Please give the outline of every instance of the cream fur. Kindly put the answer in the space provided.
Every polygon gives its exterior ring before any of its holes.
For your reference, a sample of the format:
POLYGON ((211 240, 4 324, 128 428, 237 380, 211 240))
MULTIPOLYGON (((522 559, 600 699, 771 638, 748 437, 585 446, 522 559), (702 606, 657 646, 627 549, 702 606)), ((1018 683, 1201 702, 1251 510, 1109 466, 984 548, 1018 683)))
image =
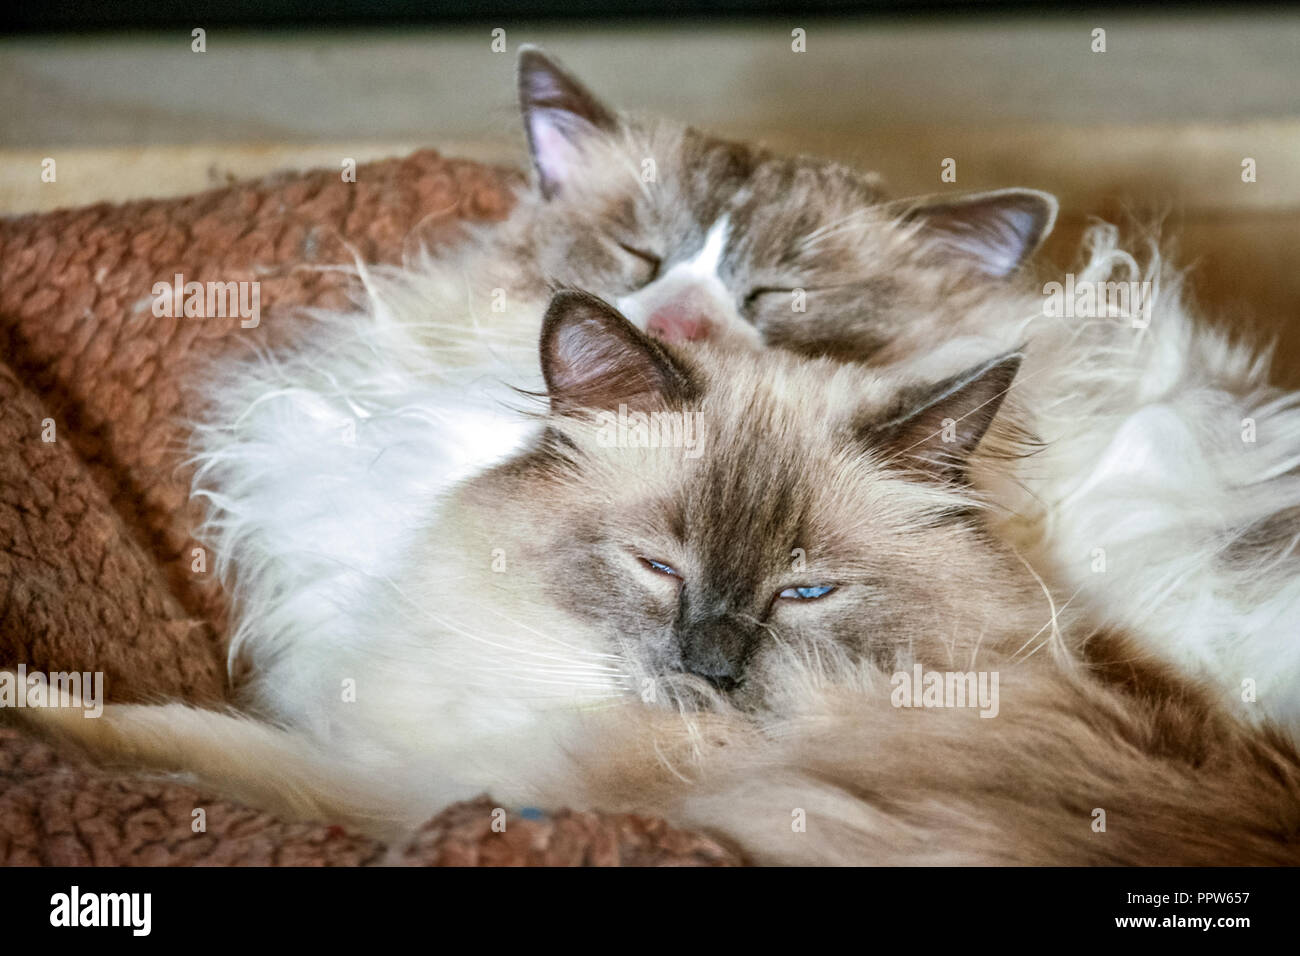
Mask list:
MULTIPOLYGON (((213 405, 197 433, 197 492, 212 505, 207 533, 237 603, 232 659, 245 656, 254 674, 244 703, 259 719, 166 707, 110 707, 103 721, 66 721, 58 710, 34 714, 91 745, 163 769, 194 770, 245 798, 290 814, 346 819, 388 837, 416 825, 443 804, 489 790, 505 803, 656 809, 677 822, 712 830, 765 862, 974 862, 1135 861, 1140 850, 1090 847, 1086 814, 1068 800, 1031 816, 1044 827, 1012 837, 992 830, 1010 803, 979 804, 998 768, 975 766, 978 755, 1010 755, 1038 720, 1060 721, 1046 749, 1022 771, 1058 788, 1077 785, 1052 774, 1062 755, 1084 746, 1099 775, 1129 734, 1151 729, 1149 718, 1111 713, 1114 732, 1092 729, 1095 715, 1116 705, 1078 685, 1072 653, 1062 645, 1028 664, 1007 660, 1041 710, 989 730, 951 718, 900 731, 896 711, 883 711, 877 672, 846 684, 792 660, 788 696, 795 716, 759 729, 724 714, 699 719, 644 709, 627 695, 633 675, 594 654, 576 622, 536 613, 539 603, 497 604, 495 597, 444 590, 432 609, 417 588, 426 580, 456 581, 476 529, 458 528, 431 549, 421 541, 429 502, 449 494, 459 480, 516 451, 537 426, 516 386, 537 390, 536 339, 542 303, 516 299, 504 313, 490 311, 491 272, 480 272, 472 245, 464 260, 421 263, 401 272, 360 271, 365 296, 356 312, 322 317, 310 340, 292 353, 231 366, 208 387, 213 405), (789 837, 790 812, 801 807, 834 825, 807 842, 789 837), (911 774, 917 801, 884 809, 867 796, 911 774), (921 786, 928 759, 960 762, 956 775, 921 786), (355 678, 357 701, 343 708, 320 704, 337 698, 355 678), (628 793, 622 775, 646 781, 644 790, 628 793), (1052 705, 1067 690, 1076 705, 1052 705), (472 634, 454 622, 482 621, 472 634), (735 746, 711 747, 718 733, 735 746)), ((1272 568, 1226 566, 1217 560, 1234 534, 1294 504, 1300 429, 1292 401, 1265 386, 1263 362, 1196 324, 1177 302, 1167 276, 1148 330, 1133 330, 1123 317, 1070 323, 1040 317, 1041 299, 1011 297, 958 325, 942 348, 899 362, 900 370, 932 379, 1028 340, 1030 357, 1016 389, 1048 449, 1018 462, 1010 482, 991 464, 977 479, 1032 565, 1080 612, 1123 627, 1143 650, 1213 682, 1231 703, 1241 676, 1259 681, 1260 702, 1246 714, 1295 722, 1300 653, 1286 626, 1297 594, 1281 552, 1272 568), (1232 443, 1241 417, 1256 417, 1260 441, 1246 453, 1232 443), (1108 572, 1089 571, 1094 547, 1107 550, 1108 572)), ((1146 786, 1184 770, 1137 754, 1111 798, 1139 802, 1146 786)), ((1098 280, 1136 265, 1101 227, 1082 275, 1098 280)), ((1204 795, 1190 778, 1164 810, 1183 813, 1204 795)), ((1216 807, 1233 803, 1227 784, 1211 783, 1216 807)), ((1225 765, 1259 767, 1235 755, 1225 765)))
MULTIPOLYGON (((1071 604, 1132 636, 1135 651, 1173 663, 1184 673, 1213 684, 1228 707, 1256 722, 1271 718, 1300 735, 1300 570, 1295 549, 1300 531, 1294 510, 1300 502, 1300 397, 1268 384, 1269 352, 1231 339, 1193 316, 1181 299, 1179 278, 1152 248, 1144 266, 1119 246, 1115 228, 1101 224, 1089 232, 1078 282, 1146 281, 1156 290, 1149 316, 1044 317, 1042 295, 993 301, 986 309, 953 324, 940 344, 897 361, 923 375, 947 374, 980 357, 1028 342, 1028 356, 1014 387, 1031 416, 1030 426, 1047 447, 1018 463, 1009 483, 994 468, 981 482, 1007 516, 1003 528, 1071 604), (1233 560, 1234 543, 1276 518, 1273 541, 1233 560), (1253 421, 1256 441, 1243 441, 1248 420, 1253 421), (1257 700, 1242 690, 1246 679, 1254 682, 1257 700)), ((917 327, 943 326, 946 318, 936 316, 917 327)))

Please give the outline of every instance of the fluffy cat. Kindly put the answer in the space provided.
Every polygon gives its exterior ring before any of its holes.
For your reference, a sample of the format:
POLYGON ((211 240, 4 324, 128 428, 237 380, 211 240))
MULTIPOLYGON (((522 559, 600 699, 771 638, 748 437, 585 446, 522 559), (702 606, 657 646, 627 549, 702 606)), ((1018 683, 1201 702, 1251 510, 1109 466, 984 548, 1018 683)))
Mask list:
POLYGON ((364 576, 383 573, 412 516, 405 509, 411 487, 431 494, 516 452, 534 431, 518 389, 542 390, 535 343, 552 285, 592 290, 661 340, 746 348, 767 344, 805 355, 866 355, 897 332, 914 310, 957 304, 972 314, 999 305, 1005 278, 1051 228, 1056 204, 1046 194, 1013 190, 953 200, 883 206, 872 178, 827 161, 781 157, 663 121, 619 117, 538 50, 524 48, 519 63, 520 97, 536 169, 536 187, 524 192, 510 219, 399 270, 360 270, 365 297, 357 312, 322 317, 305 342, 269 361, 236 363, 204 385, 208 405, 196 429, 196 493, 211 502, 208 535, 238 611, 230 652, 260 673, 291 635, 335 628, 335 602, 364 576), (641 179, 645 158, 654 159, 655 182, 641 179), (434 423, 412 442, 407 431, 434 423))
MULTIPOLYGON (((870 178, 830 163, 783 158, 666 123, 618 117, 536 50, 523 52, 519 86, 538 179, 508 222, 400 272, 360 271, 367 297, 358 313, 324 318, 300 347, 215 378, 198 440, 197 491, 212 503, 209 531, 238 612, 231 654, 252 670, 243 703, 259 720, 181 708, 111 708, 106 719, 66 726, 110 754, 203 774, 233 793, 285 812, 350 820, 391 837, 451 800, 487 789, 507 803, 649 809, 720 834, 767 862, 1278 862, 1296 835, 1294 754, 1268 734, 1252 734, 1180 682, 1144 674, 1133 689, 1098 683, 1079 662, 1159 654, 1231 687, 1236 676, 1192 660, 1176 631, 1190 622, 1221 640, 1185 599, 1220 591, 1167 573, 1171 563, 1217 555, 1115 511, 1116 503, 1234 502, 1217 533, 1243 531, 1236 573, 1249 574, 1281 545, 1262 531, 1281 496, 1255 508, 1224 465, 1199 470, 1201 498, 1142 486, 1142 472, 1096 466, 1169 434, 1146 412, 1176 394, 1195 417, 1200 364, 1213 363, 1228 408, 1244 394, 1265 421, 1286 422, 1287 405, 1262 391, 1262 373, 1160 297, 1159 335, 1127 337, 1124 315, 1074 325, 1042 319, 1042 299, 1006 282, 1053 224, 1055 201, 1023 189, 918 203, 885 204, 870 178), (552 315, 589 315, 576 357, 597 362, 623 399, 665 399, 672 412, 708 412, 699 457, 600 453, 599 429, 538 362, 536 342, 550 286, 588 286, 627 313, 630 324, 593 300, 561 296, 552 315), (964 712, 913 713, 888 706, 884 676, 915 661, 940 668, 999 670, 1016 720, 968 721, 964 712), (1008 387, 1021 342, 1028 342, 1016 416, 1050 441, 1036 456, 1016 457, 1015 429, 997 428, 967 463, 1008 387), (1090 808, 1120 805, 1133 827, 1111 842, 1092 840, 1090 808), (1159 583, 1183 610, 1164 640, 1143 603, 1159 583), (1116 539, 1125 574, 1085 578, 1079 560, 1116 539), (790 810, 814 802, 819 839, 790 842, 790 810), (515 386, 551 394, 553 409, 540 421, 515 386), (1076 596, 1063 608, 1034 576, 1039 569, 1076 596), (635 497, 662 482, 678 511, 635 497), (1116 628, 1092 639, 1087 619, 1105 609, 1116 628), (825 357, 873 362, 892 370, 880 377, 825 357), (637 555, 601 537, 616 520, 637 555), (734 480, 695 484, 686 478, 713 470, 734 480), (893 433, 925 423, 912 448, 893 433), (665 352, 637 330, 691 350, 665 352), (932 443, 949 418, 957 442, 932 443), (682 605, 687 580, 706 596, 682 605), (1017 542, 1035 570, 998 540, 1017 542), (1136 428, 1115 456, 1100 453, 1136 428), (746 594, 752 607, 720 613, 746 594), (816 564, 819 546, 840 563, 816 564)), ((1101 280, 1132 261, 1101 231, 1085 275, 1101 280)), ((1233 644, 1266 663, 1272 647, 1250 634, 1233 644)), ((1285 434, 1267 448, 1272 469, 1296 447, 1285 434)), ((1196 434, 1201 418, 1174 419, 1196 434)))
POLYGON ((1190 689, 1149 671, 1093 675, 1070 651, 1086 625, 1054 606, 1027 565, 991 535, 968 471, 993 467, 1014 447, 1017 430, 996 418, 1020 361, 1013 353, 931 386, 878 374, 856 365, 700 345, 687 349, 657 344, 589 294, 561 292, 548 310, 540 344, 549 408, 536 435, 518 455, 440 495, 412 491, 413 521, 390 574, 336 603, 349 628, 299 636, 259 678, 275 723, 179 706, 110 705, 97 721, 69 709, 21 712, 108 757, 197 774, 225 791, 286 814, 348 821, 391 838, 413 828, 446 802, 487 789, 506 803, 650 810, 717 835, 758 863, 1293 863, 1300 851, 1300 761, 1285 743, 1245 728, 1190 689), (890 674, 913 667, 997 672, 1003 690, 996 720, 971 710, 898 707, 890 674), (611 415, 699 416, 705 430, 700 452, 611 436, 611 415), (1097 807, 1107 810, 1108 830, 1094 832, 1097 807))
POLYGON ((754 145, 728 141, 665 120, 618 115, 539 50, 525 47, 519 57, 519 97, 536 173, 536 188, 523 195, 519 210, 487 239, 518 279, 511 296, 537 299, 548 283, 589 290, 613 304, 636 325, 665 341, 707 340, 782 347, 805 354, 840 354, 848 344, 855 359, 892 340, 918 307, 942 303, 963 288, 995 286, 1032 254, 1055 221, 1057 202, 1046 193, 1018 189, 888 204, 874 177, 824 159, 779 156, 754 145))
POLYGON ((544 201, 519 221, 525 248, 538 248, 542 273, 601 292, 643 328, 667 341, 708 341, 740 347, 768 346, 903 369, 936 379, 1028 342, 1027 363, 1019 384, 1044 451, 986 489, 1013 520, 1002 527, 1069 598, 1130 635, 1131 653, 1154 656, 1218 687, 1220 698, 1250 720, 1275 720, 1300 736, 1300 567, 1295 558, 1300 529, 1300 413, 1296 396, 1268 386, 1268 350, 1229 338, 1198 319, 1180 301, 1178 275, 1153 253, 1144 266, 1118 244, 1116 230, 1100 225, 1087 235, 1088 255, 1074 275, 1078 286, 1132 285, 1131 311, 1107 309, 1104 300, 1087 316, 1047 316, 1045 288, 1009 280, 1053 226, 1056 202, 1045 194, 1015 189, 957 198, 886 203, 871 180, 831 163, 781 158, 664 124, 618 117, 554 64, 527 50, 520 63, 521 93, 544 201), (640 182, 646 158, 654 160, 655 183, 640 182))

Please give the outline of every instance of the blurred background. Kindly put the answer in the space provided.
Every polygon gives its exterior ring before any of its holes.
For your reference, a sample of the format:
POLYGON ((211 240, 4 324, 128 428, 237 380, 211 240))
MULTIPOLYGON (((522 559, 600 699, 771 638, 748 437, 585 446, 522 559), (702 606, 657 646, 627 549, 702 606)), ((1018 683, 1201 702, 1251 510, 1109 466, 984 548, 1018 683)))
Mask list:
POLYGON ((525 156, 514 105, 513 58, 519 43, 541 43, 612 105, 667 114, 730 136, 760 140, 776 148, 826 155, 879 171, 896 196, 1025 184, 1060 195, 1065 216, 1047 256, 1068 266, 1079 232, 1091 216, 1159 223, 1191 274, 1193 292, 1220 322, 1281 336, 1284 380, 1300 379, 1300 242, 1300 12, 1283 4, 1217 8, 1192 4, 1141 12, 1106 5, 873 3, 668 2, 650 6, 617 0, 495 0, 441 4, 388 0, 247 0, 207 6, 130 0, 111 4, 64 1, 10 8, 0 19, 0 214, 13 215, 108 200, 178 195, 282 169, 338 167, 342 156, 363 161, 432 146, 444 153, 522 166, 525 156), (58 182, 41 183, 41 161, 57 158, 58 182), (956 183, 940 178, 948 159, 955 160, 956 183), (1243 181, 1244 161, 1254 160, 1255 182, 1243 181), (203 30, 204 52, 193 50, 195 29, 203 30))

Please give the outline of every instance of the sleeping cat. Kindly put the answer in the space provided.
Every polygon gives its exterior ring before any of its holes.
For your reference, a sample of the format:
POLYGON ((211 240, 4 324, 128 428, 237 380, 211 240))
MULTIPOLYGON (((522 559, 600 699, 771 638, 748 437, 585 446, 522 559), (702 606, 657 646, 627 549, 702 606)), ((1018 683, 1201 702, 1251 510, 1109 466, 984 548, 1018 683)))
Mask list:
MULTIPOLYGON (((110 705, 97 721, 72 710, 25 710, 17 714, 79 741, 104 758, 193 773, 225 793, 290 816, 347 821, 389 838, 407 832, 449 801, 488 791, 506 804, 642 810, 718 835, 758 863, 1294 863, 1300 819, 1300 762, 1288 746, 1244 728, 1177 682, 1120 668, 1137 692, 1091 676, 1070 651, 1087 625, 1053 603, 1030 568, 988 532, 983 502, 968 480, 972 467, 992 468, 1014 451, 1018 432, 999 414, 1021 359, 1008 353, 936 384, 880 375, 860 366, 762 351, 660 345, 592 295, 561 291, 546 312, 539 352, 548 401, 535 434, 515 456, 443 493, 411 486, 399 506, 411 517, 388 572, 365 580, 333 605, 342 627, 286 636, 258 678, 259 702, 272 722, 182 706, 110 705), (1002 689, 995 720, 972 708, 899 706, 896 677, 913 670, 994 672, 1002 689), (690 415, 704 430, 695 449, 650 439, 649 422, 682 422, 690 415), (1107 834, 1093 830, 1096 806, 1111 815, 1107 834)), ((438 431, 436 423, 408 420, 405 438, 417 445, 438 431)))
MULTIPOLYGON (((1009 277, 1052 226, 1056 203, 1043 193, 1013 190, 927 203, 884 204, 872 178, 827 161, 782 157, 663 121, 620 117, 534 48, 520 53, 519 90, 536 176, 507 222, 471 232, 463 242, 395 270, 360 267, 364 297, 357 311, 321 318, 301 344, 267 362, 235 362, 204 383, 205 408, 196 427, 196 493, 211 503, 207 534, 237 610, 230 653, 258 674, 296 634, 336 628, 335 604, 365 576, 386 573, 393 546, 414 517, 404 509, 410 487, 433 493, 517 452, 535 431, 525 393, 543 390, 535 343, 552 285, 586 288, 625 311, 636 325, 663 341, 746 349, 771 344, 807 356, 865 357, 920 310, 956 306, 973 315, 998 306, 1009 277), (416 444, 405 437, 411 422, 438 424, 416 444)), ((992 351, 971 358, 968 367, 990 358, 992 351)))
POLYGON ((536 187, 492 242, 514 249, 506 259, 518 269, 525 295, 551 282, 588 289, 610 301, 641 328, 666 341, 708 340, 783 347, 806 354, 846 353, 857 360, 892 339, 916 311, 960 296, 971 299, 1013 272, 1030 256, 1054 224, 1057 202, 1044 192, 1011 189, 962 197, 888 204, 873 177, 825 160, 775 155, 756 146, 724 140, 665 120, 621 116, 599 102, 582 84, 534 48, 524 47, 519 56, 519 96, 536 174, 536 187))
MULTIPOLYGON (((923 857, 928 834, 961 824, 950 859, 1048 861, 1045 848, 1079 818, 1063 756, 1082 749, 1084 791, 1109 775, 1120 741, 1142 741, 1114 795, 1153 832, 1198 804, 1239 808, 1222 818, 1242 860, 1273 859, 1273 837, 1294 832, 1292 760, 1181 690, 1163 703, 1112 695, 1074 672, 1072 650, 1089 632, 1072 624, 1077 607, 1053 606, 1029 569, 987 534, 991 528, 1033 546, 1034 563, 1070 581, 1068 562, 1096 526, 1058 536, 1017 494, 1028 483, 1060 514, 1060 495, 1135 406, 1132 391, 1159 362, 1141 350, 1114 372, 1129 388, 1111 405, 1096 366, 1117 350, 1116 323, 1091 323, 1090 361, 1064 362, 1079 339, 1039 335, 1041 303, 1004 282, 1052 225, 1051 198, 1022 190, 920 204, 884 205, 869 178, 830 164, 780 158, 670 125, 616 117, 536 52, 521 58, 521 88, 538 180, 510 222, 401 273, 361 270, 368 298, 361 312, 325 319, 301 346, 268 362, 234 365, 208 386, 213 405, 199 430, 198 492, 212 501, 210 532, 237 608, 233 653, 252 666, 246 706, 293 730, 181 708, 113 710, 110 720, 72 727, 156 765, 199 769, 258 802, 305 813, 355 819, 389 835, 483 786, 508 802, 638 807, 584 752, 611 718, 634 756, 670 734, 665 753, 711 760, 699 771, 744 792, 747 767, 765 766, 775 782, 828 801, 867 838, 775 848, 696 807, 717 792, 664 790, 658 761, 637 766, 649 787, 640 806, 730 834, 757 858, 903 860, 899 834, 910 829, 923 857), (587 502, 560 497, 564 530, 588 535, 564 546, 543 534, 550 503, 533 484, 511 485, 575 435, 527 413, 527 389, 547 391, 535 346, 549 284, 590 285, 660 340, 696 349, 713 385, 736 384, 747 414, 767 407, 745 384, 773 374, 819 415, 754 422, 724 400, 729 473, 771 481, 771 500, 752 483, 679 515, 621 509, 622 525, 658 517, 703 535, 686 553, 612 554, 587 526, 622 491, 658 474, 647 466, 608 473, 587 502), (861 408, 839 390, 864 371, 754 353, 754 346, 895 365, 893 409, 867 403, 863 425, 881 440, 919 415, 941 434, 964 417, 901 383, 948 378, 947 389, 995 408, 1011 361, 988 363, 1020 341, 1030 340, 1019 414, 1055 427, 1052 451, 1000 467, 997 440, 983 460, 908 455, 910 508, 850 481, 833 504, 871 511, 848 529, 893 534, 879 543, 848 537, 840 559, 861 564, 850 604, 834 577, 806 577, 815 548, 779 541, 793 576, 778 576, 771 541, 748 579, 717 559, 752 557, 747 537, 784 505, 823 491, 795 480, 807 465, 841 470, 794 439, 825 437, 836 416, 861 408), (878 726, 881 698, 825 689, 880 690, 881 670, 913 660, 967 668, 964 655, 1014 669, 1034 704, 1010 730, 971 731, 960 718, 878 726), (894 768, 925 747, 962 770, 946 779, 913 765, 913 787, 931 781, 930 799, 883 809, 869 795, 889 792, 870 765, 894 768), (575 610, 615 607, 599 634, 645 636, 635 654, 574 645, 575 610), (450 490, 472 525, 437 525, 455 551, 419 552, 434 502, 450 490), (1070 432, 1071 367, 1087 374, 1088 421, 1109 427, 1070 432), (425 669, 410 662, 420 628, 448 629, 454 640, 425 669), (1047 827, 1010 850, 986 832, 1018 814, 1047 827), (630 613, 616 555, 660 588, 630 613), (1040 820, 1016 804, 1026 776, 1052 795, 1040 820), (1004 502, 1031 524, 969 519, 979 502, 1004 502), (692 624, 684 641, 662 633, 674 593, 692 624), (1222 774, 1269 775, 1265 794, 1245 799, 1222 774), (754 764, 720 762, 704 742, 717 732, 754 764), (523 500, 473 500, 479 481, 502 481, 523 500), (1035 748, 1018 775, 1000 773, 1021 743, 1035 748), (680 595, 708 580, 708 601, 684 607, 680 595), (936 567, 973 575, 959 595, 936 567), (804 753, 794 745, 825 731, 834 740, 804 753), (509 504, 546 508, 512 524, 509 504), (892 763, 865 738, 900 744, 892 763), (1174 794, 1149 788, 1164 777, 1182 782, 1174 794), (829 765, 842 775, 848 794, 822 776, 829 765), (737 591, 751 600, 746 610, 725 610, 737 591), (323 669, 305 665, 320 648, 331 654, 323 669), (537 625, 561 614, 563 633, 537 625), (1176 730, 1181 748, 1161 752, 1176 730)), ((1073 859, 1141 859, 1153 837, 1072 849, 1073 859)), ((1168 553, 1148 548, 1117 583, 1139 593, 1168 553)), ((1164 847, 1167 862, 1207 859, 1186 848, 1164 847)), ((699 469, 716 460, 707 416, 699 469)), ((1094 272, 1124 259, 1102 247, 1094 272)), ((1217 843, 1200 831, 1197 853, 1217 843)))
POLYGON ((1051 316, 1047 289, 1016 281, 1016 272, 1053 226, 1057 204, 1046 194, 1020 189, 922 202, 885 203, 872 180, 832 163, 778 157, 667 124, 618 116, 569 75, 532 49, 520 57, 520 91, 540 189, 517 220, 516 262, 536 251, 539 274, 598 291, 659 339, 783 349, 899 368, 934 380, 1028 342, 1020 389, 1044 449, 1006 480, 984 488, 1010 520, 1000 530, 1019 539, 1031 561, 1072 599, 1131 635, 1131 653, 1158 657, 1218 686, 1220 698, 1250 719, 1279 721, 1300 738, 1300 521, 1300 410, 1296 396, 1268 386, 1267 350, 1229 338, 1200 320, 1180 301, 1178 275, 1152 253, 1141 267, 1106 225, 1090 230, 1075 287, 1134 289, 1129 311, 1095 303, 1090 313, 1051 316))

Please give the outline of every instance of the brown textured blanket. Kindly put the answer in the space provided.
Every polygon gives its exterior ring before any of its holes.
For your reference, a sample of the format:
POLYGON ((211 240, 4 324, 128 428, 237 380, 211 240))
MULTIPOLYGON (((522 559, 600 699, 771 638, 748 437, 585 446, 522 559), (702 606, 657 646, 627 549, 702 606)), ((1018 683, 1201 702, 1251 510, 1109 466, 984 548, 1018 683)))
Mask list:
MULTIPOLYGON (((43 671, 103 671, 109 701, 179 698, 203 704, 225 699, 225 600, 207 561, 196 570, 187 474, 181 454, 187 383, 209 361, 250 341, 274 344, 303 319, 299 306, 340 306, 348 301, 345 276, 319 267, 352 261, 396 262, 412 238, 451 242, 461 221, 503 218, 508 210, 513 172, 424 153, 361 167, 354 184, 327 170, 240 184, 179 200, 106 205, 0 220, 0 666, 43 671), (153 315, 151 289, 179 273, 188 281, 260 281, 261 325, 245 330, 237 318, 160 318, 153 315)), ((386 847, 336 826, 289 824, 157 776, 105 771, 53 750, 0 721, 0 864, 276 864, 471 863, 726 864, 736 859, 710 840, 643 817, 561 812, 538 819, 511 818, 504 833, 492 832, 490 799, 449 808, 403 847, 386 847), (196 833, 194 810, 204 809, 205 828, 196 833)))

